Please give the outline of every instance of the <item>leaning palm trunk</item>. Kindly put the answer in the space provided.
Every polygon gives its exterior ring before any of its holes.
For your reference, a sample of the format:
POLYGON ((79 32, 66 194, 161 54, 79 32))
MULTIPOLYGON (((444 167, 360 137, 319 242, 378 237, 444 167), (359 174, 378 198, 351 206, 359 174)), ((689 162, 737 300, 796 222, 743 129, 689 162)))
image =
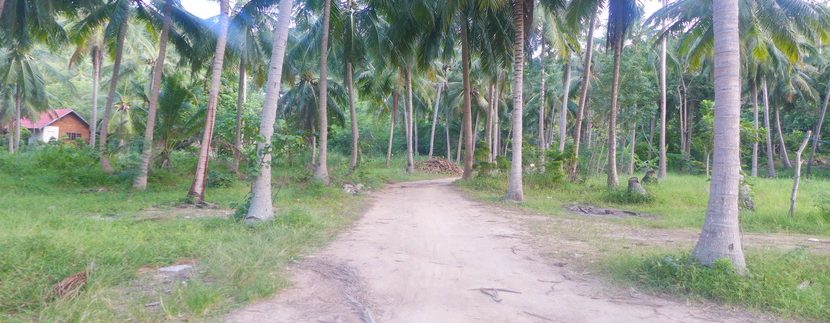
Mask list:
POLYGON ((120 76, 120 69, 123 57, 124 44, 128 27, 128 19, 124 19, 124 21, 120 27, 116 42, 115 55, 112 69, 112 75, 110 81, 110 86, 104 109, 104 114, 101 122, 99 142, 100 152, 99 158, 103 170, 107 173, 112 173, 113 169, 107 156, 108 138, 108 129, 109 123, 112 113, 116 91, 120 76))
POLYGON ((246 101, 247 91, 247 63, 244 57, 240 58, 239 75, 239 80, 236 107, 237 109, 236 114, 234 138, 234 142, 233 157, 234 159, 230 170, 238 175, 240 174, 240 166, 242 158, 242 128, 243 126, 242 117, 244 105, 246 101))
POLYGON ((567 140, 567 128, 568 108, 571 77, 570 70, 569 58, 565 58, 565 63, 563 67, 564 71, 563 88, 563 99, 562 106, 560 111, 559 126, 559 153, 564 152, 567 140))
POLYGON ((792 164, 791 164, 783 135, 781 124, 780 115, 780 108, 776 106, 775 110, 776 130, 777 130, 780 147, 781 157, 784 163, 787 168, 792 168, 792 164))
POLYGON ((430 144, 429 149, 428 158, 432 158, 433 154, 436 127, 438 119, 438 115, 439 105, 441 97, 441 92, 443 88, 443 83, 436 84, 436 95, 435 102, 433 110, 433 115, 430 136, 430 144))
POLYGON ((758 177, 758 166, 759 144, 758 138, 757 134, 759 130, 759 113, 757 95, 757 87, 756 82, 752 81, 752 88, 751 92, 753 104, 753 130, 754 128, 751 162, 751 177, 758 177))
MULTIPOLYGON (((469 26, 466 17, 462 23, 461 33, 462 43, 462 65, 463 87, 463 119, 461 133, 466 140, 464 143, 465 150, 463 179, 468 179, 472 177, 473 165, 473 158, 474 154, 473 147, 472 120, 472 99, 470 73, 471 66, 470 47, 468 36, 469 26)), ((459 151, 461 148, 461 142, 459 142, 459 151)))
POLYGON ((745 272, 745 262, 742 247, 739 219, 738 197, 741 167, 740 158, 740 108, 741 104, 740 55, 738 0, 720 0, 713 2, 714 27, 715 39, 714 47, 715 51, 714 59, 715 97, 717 108, 714 112, 714 148, 713 175, 711 179, 708 207, 702 231, 692 256, 703 265, 711 265, 717 260, 728 259, 739 274, 745 272))
POLYGON ((596 9, 592 14, 589 24, 589 28, 587 33, 586 50, 583 65, 582 83, 580 93, 580 100, 576 119, 574 123, 574 130, 573 134, 574 138, 573 151, 574 151, 571 168, 569 171, 569 179, 572 181, 576 179, 578 174, 579 157, 582 129, 583 118, 586 112, 585 110, 588 102, 588 97, 590 86, 590 74, 592 62, 593 38, 594 27, 596 16, 596 9))
POLYGON ((828 106, 828 103, 830 103, 830 83, 829 81, 825 92, 825 96, 822 108, 820 111, 816 126, 810 153, 808 158, 807 165, 807 174, 809 175, 811 172, 811 166, 813 162, 814 156, 816 152, 824 120, 828 106))
POLYGON ((318 84, 319 102, 319 109, 318 114, 319 120, 319 159, 314 174, 315 179, 327 185, 329 184, 329 177, 327 165, 328 141, 328 123, 327 110, 328 90, 327 86, 328 76, 328 47, 331 0, 325 0, 324 7, 322 29, 323 33, 321 38, 320 49, 320 60, 319 65, 320 75, 318 84))
POLYGON ((229 0, 221 0, 220 5, 219 34, 218 34, 212 70, 211 85, 209 92, 208 103, 205 124, 194 179, 188 193, 188 198, 192 204, 204 204, 210 150, 215 123, 215 119, 219 93, 227 39, 228 28, 229 0))
POLYGON ((100 74, 103 57, 103 53, 102 49, 99 45, 93 46, 92 55, 93 72, 92 83, 92 113, 90 125, 90 130, 89 147, 96 147, 97 137, 98 104, 100 81, 100 74))
MULTIPOLYGON (((544 152, 548 147, 548 143, 545 136, 546 100, 546 80, 547 78, 545 60, 545 28, 543 24, 542 31, 541 44, 540 63, 541 77, 540 86, 540 102, 538 113, 538 139, 537 137, 538 145, 540 167, 544 167, 545 161, 545 156, 544 152)), ((551 129, 553 125, 551 122, 551 129)))
POLYGON ((348 88, 349 103, 352 137, 352 148, 349 172, 354 172, 358 164, 359 152, 359 133, 355 102, 355 95, 353 79, 353 67, 351 62, 346 63, 346 84, 348 88))
POLYGON ((767 155, 768 177, 777 177, 774 161, 774 154, 772 141, 771 137, 770 116, 768 95, 767 84, 765 77, 762 82, 762 91, 764 107, 764 124, 766 132, 766 145, 767 155))
POLYGON ((258 171, 253 181, 250 202, 246 217, 246 222, 261 220, 266 220, 274 217, 271 183, 272 176, 271 169, 271 141, 273 135, 282 77, 283 64, 293 4, 293 0, 280 0, 278 23, 275 31, 265 97, 259 130, 259 134, 262 141, 257 143, 257 156, 256 165, 258 171))
POLYGON ((150 94, 148 108, 148 113, 143 142, 143 149, 139 169, 139 173, 133 184, 133 188, 139 190, 146 190, 148 173, 152 156, 154 131, 159 98, 159 94, 161 85, 167 46, 168 35, 171 24, 172 0, 166 0, 163 11, 163 23, 160 37, 159 38, 159 53, 153 71, 151 80, 152 84, 150 94))
POLYGON ((618 106, 618 100, 620 76, 620 62, 624 41, 624 36, 619 36, 614 43, 614 62, 611 95, 611 107, 609 116, 608 151, 607 178, 607 186, 610 188, 618 185, 618 178, 616 160, 616 152, 617 142, 616 129, 618 106))
POLYGON ((523 174, 522 155, 523 127, 522 119, 523 115, 523 89, 524 33, 524 0, 519 0, 514 2, 513 9, 513 22, 515 34, 513 48, 513 83, 512 87, 513 105, 512 123, 513 127, 512 131, 513 135, 512 142, 512 157, 511 168, 508 183, 508 189, 505 199, 512 201, 523 201, 523 174))

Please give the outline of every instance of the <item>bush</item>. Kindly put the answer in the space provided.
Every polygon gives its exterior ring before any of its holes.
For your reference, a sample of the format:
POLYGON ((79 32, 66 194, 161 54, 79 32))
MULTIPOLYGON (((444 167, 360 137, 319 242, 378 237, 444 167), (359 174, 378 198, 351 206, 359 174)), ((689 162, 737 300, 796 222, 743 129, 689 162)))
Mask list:
POLYGON ((819 214, 823 219, 825 221, 830 222, 830 192, 821 192, 816 199, 816 207, 820 210, 819 214))
POLYGON ((211 169, 208 172, 207 183, 207 187, 212 188, 224 188, 231 187, 238 181, 235 175, 228 172, 211 169))
POLYGON ((609 189, 603 196, 604 200, 611 203, 624 204, 643 204, 650 203, 654 201, 654 197, 651 195, 633 194, 628 192, 627 189, 609 189))

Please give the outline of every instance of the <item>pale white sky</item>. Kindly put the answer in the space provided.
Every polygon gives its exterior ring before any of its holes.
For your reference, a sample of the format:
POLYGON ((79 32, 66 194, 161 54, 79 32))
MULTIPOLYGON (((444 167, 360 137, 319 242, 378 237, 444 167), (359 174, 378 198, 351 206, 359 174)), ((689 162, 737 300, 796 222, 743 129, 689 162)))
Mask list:
MULTIPOLYGON (((202 18, 209 18, 218 15, 219 11, 219 5, 217 0, 181 0, 182 5, 189 11, 195 15, 202 18)), ((645 17, 649 16, 655 11, 661 7, 661 0, 641 0, 645 7, 645 17)), ((231 0, 231 6, 237 1, 231 0)))

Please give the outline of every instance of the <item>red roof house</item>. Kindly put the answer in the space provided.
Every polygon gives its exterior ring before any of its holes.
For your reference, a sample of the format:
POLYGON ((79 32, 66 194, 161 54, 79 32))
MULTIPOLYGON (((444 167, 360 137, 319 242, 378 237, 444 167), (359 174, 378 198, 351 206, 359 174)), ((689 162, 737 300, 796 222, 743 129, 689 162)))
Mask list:
MULTIPOLYGON (((32 135, 30 138, 29 143, 37 141, 46 142, 53 140, 72 140, 81 139, 85 142, 88 142, 90 134, 90 126, 78 113, 71 109, 58 109, 41 112, 37 120, 32 121, 27 118, 21 118, 21 127, 25 128, 31 131, 32 135)), ((10 131, 14 126, 14 121, 5 127, 10 131)))

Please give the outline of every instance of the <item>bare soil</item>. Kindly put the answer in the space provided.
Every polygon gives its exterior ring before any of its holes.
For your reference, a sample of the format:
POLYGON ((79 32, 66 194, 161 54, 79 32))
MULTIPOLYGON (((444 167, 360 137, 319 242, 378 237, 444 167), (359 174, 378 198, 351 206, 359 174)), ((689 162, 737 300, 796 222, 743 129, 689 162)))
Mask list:
MULTIPOLYGON (((363 218, 324 249, 303 259, 290 268, 292 286, 273 298, 241 308, 223 319, 232 322, 668 322, 751 322, 780 320, 761 314, 726 308, 706 302, 694 302, 647 294, 610 285, 590 272, 585 264, 611 250, 619 250, 621 241, 631 246, 672 243, 687 244, 695 238, 691 231, 652 230, 611 223, 595 218, 552 217, 529 214, 508 206, 496 206, 474 202, 465 198, 452 184, 452 178, 390 185, 373 195, 374 202, 363 218)), ((763 245, 798 244, 802 237, 784 241, 749 236, 749 248, 763 245)))

